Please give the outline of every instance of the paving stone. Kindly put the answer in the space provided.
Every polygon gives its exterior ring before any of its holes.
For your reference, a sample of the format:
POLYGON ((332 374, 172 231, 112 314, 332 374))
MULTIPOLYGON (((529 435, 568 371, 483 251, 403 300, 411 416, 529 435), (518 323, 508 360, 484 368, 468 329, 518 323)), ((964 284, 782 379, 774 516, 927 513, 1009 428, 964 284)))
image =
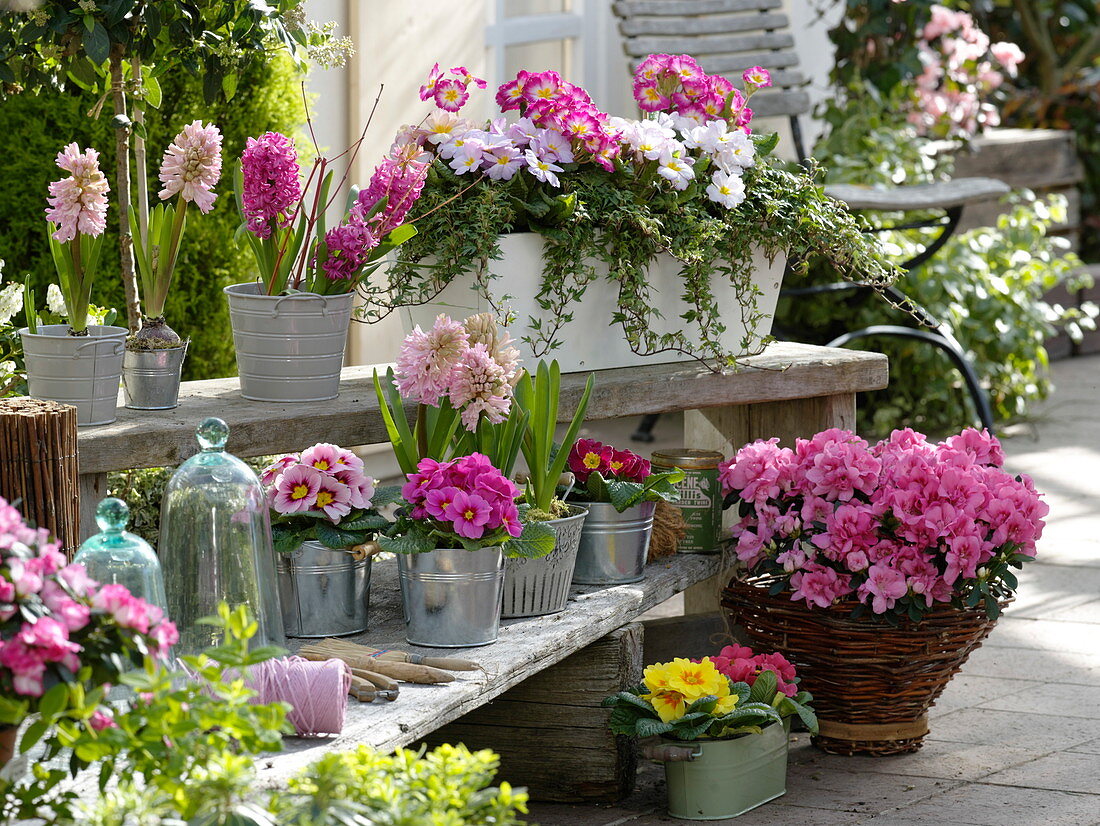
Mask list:
POLYGON ((979 708, 988 708, 1009 711, 1022 711, 1034 714, 1051 714, 1063 717, 1078 717, 1100 720, 1100 686, 1069 685, 1055 682, 1021 690, 1017 693, 1000 696, 978 704, 979 708))
POLYGON ((1100 628, 1091 623, 1057 621, 1049 619, 1025 618, 1008 615, 1001 619, 981 648, 989 647, 1043 650, 1054 658, 1062 658, 1067 652, 1097 654, 1100 628))
POLYGON ((1079 753, 1093 754, 1100 755, 1100 740, 1097 740, 1075 746, 1068 751, 1079 753))
POLYGON ((1051 791, 1040 793, 1030 789, 976 783, 963 785, 898 809, 893 815, 900 819, 908 819, 923 826, 935 826, 942 823, 962 823, 979 826, 1094 826, 1100 819, 1100 796, 1051 791))
POLYGON ((937 720, 934 736, 940 741, 991 745, 1047 753, 1057 750, 1064 750, 1100 738, 1100 720, 1011 712, 980 708, 970 708, 953 712, 937 720))
POLYGON ((1008 611, 1008 616, 1037 618, 1048 617, 1054 612, 1092 601, 1100 591, 1100 569, 1095 568, 1044 564, 1040 561, 1025 564, 1018 574, 1019 586, 1015 601, 1008 611))
POLYGON ((889 811, 901 805, 916 801, 954 786, 956 782, 936 778, 863 773, 843 767, 839 762, 820 763, 800 763, 789 766, 786 801, 802 807, 861 813, 871 815, 889 811))
MULTIPOLYGON (((1100 634, 1100 598, 1087 603, 1058 611, 1051 615, 1050 619, 1058 621, 1064 621, 1088 623, 1097 625, 1097 633, 1100 634)), ((1096 546, 1100 551, 1100 543, 1096 546)))
POLYGON ((1011 695, 1026 689, 1042 685, 1039 681, 982 676, 960 673, 950 681, 944 691, 929 711, 929 719, 934 719, 955 710, 972 706, 1007 695, 1011 695))
POLYGON ((1100 641, 1095 652, 1067 652, 1056 650, 1034 650, 996 646, 987 644, 972 653, 962 669, 961 675, 1050 680, 1087 685, 1097 683, 1097 671, 1100 667, 1100 641))
MULTIPOLYGON (((858 813, 806 808, 800 806, 784 805, 786 797, 773 801, 736 818, 707 822, 716 826, 724 824, 731 826, 792 826, 792 824, 806 824, 806 826, 845 826, 866 823, 865 816, 858 813)), ((688 821, 673 818, 665 812, 642 816, 635 820, 629 821, 629 826, 669 826, 673 824, 685 825, 688 821)), ((588 821, 575 821, 569 826, 587 826, 588 821)))
MULTIPOLYGON (((987 777, 983 782, 1015 787, 1095 794, 1100 787, 1100 760, 1095 755, 1069 752, 1059 752, 1042 757, 1030 762, 1010 768, 987 777)), ((1094 798, 1098 806, 1094 813, 1095 817, 1100 821, 1100 794, 1094 798)))
MULTIPOLYGON (((827 755, 813 748, 811 759, 820 770, 829 771, 840 769, 858 773, 886 774, 963 781, 973 781, 1010 767, 1031 761, 1044 756, 1043 752, 1004 747, 999 745, 970 744, 930 739, 936 733, 935 728, 920 751, 912 754, 883 757, 872 757, 827 755)), ((791 761, 799 760, 797 752, 792 751, 791 761)))

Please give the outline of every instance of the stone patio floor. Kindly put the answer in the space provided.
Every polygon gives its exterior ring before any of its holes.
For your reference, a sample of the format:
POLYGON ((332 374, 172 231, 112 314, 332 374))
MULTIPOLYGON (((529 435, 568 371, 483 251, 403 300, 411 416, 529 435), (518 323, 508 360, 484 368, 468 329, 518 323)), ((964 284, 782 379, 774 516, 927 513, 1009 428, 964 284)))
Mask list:
MULTIPOLYGON (((737 822, 763 826, 870 824, 877 826, 1088 826, 1100 823, 1100 360, 1099 356, 1067 360, 1054 365, 1056 393, 1042 408, 1037 424, 1017 428, 1003 440, 1010 470, 1031 474, 1052 509, 1037 561, 1023 569, 1017 598, 983 647, 975 652, 930 712, 931 732, 923 749, 915 754, 888 758, 848 758, 823 754, 812 747, 806 734, 793 734, 786 796, 743 816, 737 822)), ((544 825, 647 826, 675 823, 664 811, 664 781, 657 765, 641 765, 636 793, 620 804, 606 807, 532 803, 530 821, 544 825)), ((593 429, 623 445, 634 423, 593 429)), ((658 424, 658 442, 676 440, 676 422, 658 424)))

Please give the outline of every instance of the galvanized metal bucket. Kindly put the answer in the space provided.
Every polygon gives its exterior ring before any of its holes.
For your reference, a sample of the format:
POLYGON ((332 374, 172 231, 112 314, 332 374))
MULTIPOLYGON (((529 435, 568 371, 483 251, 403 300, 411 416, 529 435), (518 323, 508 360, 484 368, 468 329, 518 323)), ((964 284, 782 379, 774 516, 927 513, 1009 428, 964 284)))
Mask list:
POLYGON ((284 296, 265 296, 259 283, 230 285, 223 290, 228 297, 242 396, 252 400, 289 403, 324 401, 337 398, 346 342, 355 293, 321 296, 307 293, 284 296))
POLYGON ((398 571, 403 600, 407 642, 428 647, 455 648, 482 646, 495 642, 498 636, 504 575, 504 563, 501 548, 497 546, 474 551, 459 549, 438 549, 426 553, 398 554, 398 571))
POLYGON ((177 406, 182 367, 186 354, 188 342, 176 347, 147 350, 126 350, 123 357, 123 384, 126 407, 130 409, 155 410, 173 409, 177 406))
POLYGON ((676 818, 692 820, 719 820, 738 816, 785 794, 788 740, 782 725, 772 724, 758 734, 749 734, 727 740, 699 740, 687 743, 666 741, 645 750, 645 755, 664 763, 668 794, 669 814, 676 818))
POLYGON ((620 513, 609 503, 587 503, 589 513, 584 521, 577 560, 572 582, 576 585, 615 585, 637 582, 643 579, 654 518, 656 502, 650 501, 633 506, 620 513))
POLYGON ((541 616, 560 612, 566 608, 587 508, 571 504, 569 516, 549 521, 557 533, 555 549, 547 556, 533 559, 523 558, 509 558, 505 560, 505 574, 502 619, 541 616))
POLYGON ((28 377, 29 395, 38 398, 73 405, 77 408, 77 426, 101 425, 115 421, 125 339, 128 332, 125 327, 88 325, 88 336, 69 336, 69 325, 41 325, 33 335, 25 327, 19 331, 22 339, 28 377))
POLYGON ((316 541, 306 541, 293 552, 275 554, 282 615, 286 636, 297 638, 315 638, 346 635, 364 632, 368 627, 368 614, 372 559, 369 555, 358 558, 348 551, 331 549, 316 541))

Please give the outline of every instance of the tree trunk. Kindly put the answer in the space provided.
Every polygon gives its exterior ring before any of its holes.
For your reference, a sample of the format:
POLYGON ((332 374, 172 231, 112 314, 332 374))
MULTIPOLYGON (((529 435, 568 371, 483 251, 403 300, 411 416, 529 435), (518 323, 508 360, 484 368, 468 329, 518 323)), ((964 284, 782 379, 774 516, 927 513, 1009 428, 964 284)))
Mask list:
MULTIPOLYGON (((121 272, 125 294, 127 321, 130 331, 135 332, 140 328, 141 316, 129 219, 130 191, 130 161, 129 142, 130 128, 116 129, 116 193, 119 210, 119 240, 121 272)), ((117 49, 112 52, 110 59, 111 83, 115 115, 127 116, 121 50, 117 49)))

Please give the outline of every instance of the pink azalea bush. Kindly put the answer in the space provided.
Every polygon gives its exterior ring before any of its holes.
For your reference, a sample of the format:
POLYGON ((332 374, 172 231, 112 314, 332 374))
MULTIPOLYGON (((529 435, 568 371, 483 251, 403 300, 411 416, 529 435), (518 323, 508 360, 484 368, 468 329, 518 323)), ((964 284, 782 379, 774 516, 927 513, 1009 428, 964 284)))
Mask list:
POLYGON ((910 429, 900 430, 873 446, 849 431, 832 429, 796 443, 794 450, 778 446, 777 439, 750 443, 719 468, 724 494, 739 497, 742 517, 734 529, 737 556, 753 573, 771 575, 797 599, 822 609, 841 602, 859 603, 876 614, 917 620, 937 603, 974 607, 982 602, 993 617, 998 613, 998 601, 1010 595, 1017 582, 1011 570, 1034 556, 1048 509, 1028 476, 1014 477, 1001 469, 1004 458, 998 441, 986 432, 969 429, 936 444, 910 429))
POLYGON ((163 659, 178 639, 176 629, 159 608, 131 595, 125 587, 115 584, 101 585, 88 577, 82 565, 68 564, 58 542, 52 541, 45 530, 28 527, 18 510, 0 497, 0 725, 15 725, 36 708, 36 700, 57 683, 81 684, 86 689, 116 683, 123 668, 140 666, 146 653, 163 659))
MULTIPOLYGON (((484 454, 475 453, 451 461, 441 462, 428 458, 421 460, 415 473, 408 474, 406 483, 401 490, 402 497, 408 504, 407 520, 415 523, 411 530, 426 542, 419 550, 430 550, 436 547, 465 547, 470 550, 504 543, 509 538, 517 539, 524 533, 516 500, 519 495, 519 489, 497 469, 484 454)), ((383 539, 383 548, 403 552, 409 549, 399 542, 389 545, 383 539)))
POLYGON ((377 514, 376 508, 392 500, 394 491, 376 489, 375 480, 366 474, 363 460, 351 451, 329 443, 319 443, 299 453, 287 454, 276 459, 261 472, 260 479, 265 488, 272 511, 273 536, 277 551, 293 551, 304 541, 315 540, 334 548, 345 548, 360 544, 375 532, 385 527, 389 522, 377 514))
POLYGON ((719 671, 735 682, 745 682, 751 687, 764 671, 770 671, 775 675, 777 682, 777 691, 793 699, 798 693, 796 668, 781 653, 755 654, 750 647, 735 644, 723 647, 718 655, 709 657, 719 671))
POLYGON ((909 117, 922 135, 939 138, 954 137, 972 137, 988 127, 1000 124, 998 109, 988 99, 1005 82, 1005 76, 1014 77, 1025 55, 1016 44, 1007 42, 991 43, 989 36, 976 26, 970 14, 934 4, 931 9, 931 19, 926 25, 918 42, 918 50, 923 69, 917 80, 917 105, 909 117))

